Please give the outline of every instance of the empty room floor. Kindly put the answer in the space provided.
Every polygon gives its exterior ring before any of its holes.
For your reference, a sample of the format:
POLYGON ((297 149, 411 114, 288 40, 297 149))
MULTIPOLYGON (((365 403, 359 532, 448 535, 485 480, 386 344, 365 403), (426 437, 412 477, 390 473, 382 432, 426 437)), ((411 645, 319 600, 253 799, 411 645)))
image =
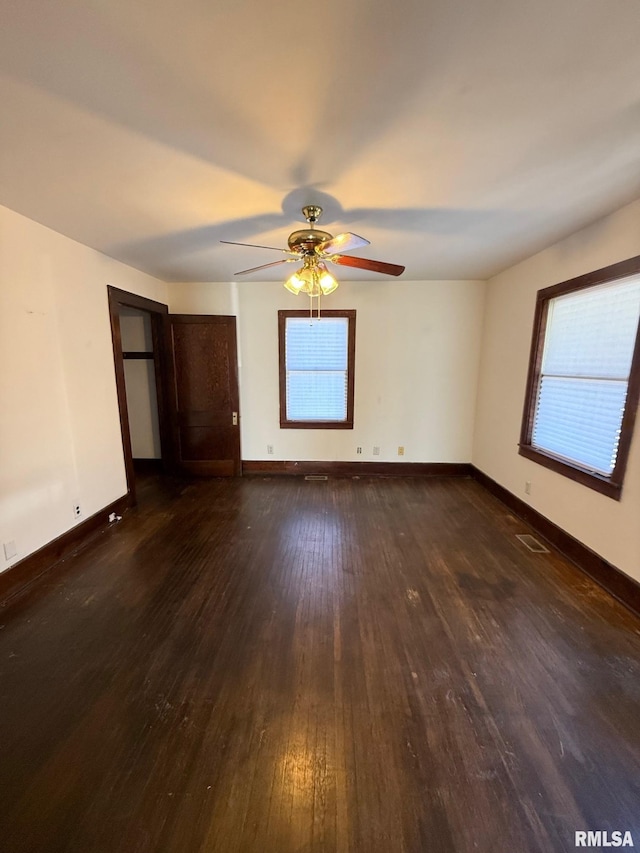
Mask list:
POLYGON ((318 851, 341 853, 552 853, 573 850, 576 830, 630 831, 640 846, 640 621, 557 553, 530 553, 515 536, 530 530, 476 482, 470 479, 280 478, 191 481, 148 479, 141 490, 140 505, 0 612, 0 849, 5 853, 303 853, 318 851))

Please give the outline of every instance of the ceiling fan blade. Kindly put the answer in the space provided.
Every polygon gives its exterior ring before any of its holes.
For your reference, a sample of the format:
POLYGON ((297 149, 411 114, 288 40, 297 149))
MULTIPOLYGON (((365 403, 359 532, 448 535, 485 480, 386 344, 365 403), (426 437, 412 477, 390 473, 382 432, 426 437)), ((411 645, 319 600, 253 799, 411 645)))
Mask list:
POLYGON ((243 275, 248 274, 268 268, 277 266, 298 260, 298 258, 289 258, 265 264, 252 268, 247 269, 234 273, 234 275, 243 275))
POLYGON ((404 266, 357 257, 338 255, 334 255, 328 259, 337 264, 374 271, 378 273, 396 276, 400 275, 406 270, 404 266))
POLYGON ((347 232, 338 235, 317 245, 317 251, 323 254, 340 253, 360 248, 370 244, 369 241, 353 233, 347 232))
POLYGON ((260 245, 231 241, 224 240, 220 240, 219 242, 227 244, 254 248, 267 249, 276 251, 281 252, 287 254, 292 254, 289 250, 280 248, 264 246, 260 245))

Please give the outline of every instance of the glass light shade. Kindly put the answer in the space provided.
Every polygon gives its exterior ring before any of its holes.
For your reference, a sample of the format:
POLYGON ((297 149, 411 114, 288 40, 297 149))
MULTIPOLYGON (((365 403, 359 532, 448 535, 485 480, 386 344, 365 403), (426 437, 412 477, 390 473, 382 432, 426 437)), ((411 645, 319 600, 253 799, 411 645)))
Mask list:
POLYGON ((295 295, 298 295, 304 288, 306 281, 299 275, 305 270, 301 269, 291 275, 289 279, 284 284, 285 288, 295 295))
POLYGON ((296 296, 300 293, 305 293, 312 297, 317 297, 321 295, 326 295, 334 291, 338 287, 338 283, 329 272, 325 264, 321 262, 305 262, 305 266, 299 269, 290 276, 284 283, 284 287, 296 296))
POLYGON ((329 272, 324 263, 318 263, 319 275, 319 279, 318 283, 323 295, 328 295, 337 289, 339 283, 329 272))
POLYGON ((316 266, 308 263, 299 274, 304 283, 301 291, 311 296, 317 296, 321 292, 318 285, 318 275, 316 266))

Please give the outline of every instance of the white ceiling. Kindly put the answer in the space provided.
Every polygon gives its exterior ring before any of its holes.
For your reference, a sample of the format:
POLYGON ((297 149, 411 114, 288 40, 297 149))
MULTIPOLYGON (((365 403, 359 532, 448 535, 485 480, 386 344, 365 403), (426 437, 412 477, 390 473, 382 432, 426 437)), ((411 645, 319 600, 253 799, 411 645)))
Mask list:
MULTIPOLYGON (((281 247, 301 220, 300 207, 314 201, 327 210, 320 226, 334 233, 350 229, 372 241, 362 256, 406 265, 408 280, 489 276, 640 195, 640 1, 634 0, 325 0, 321 3, 253 0, 55 0, 4 0, 0 33, 0 203, 79 241, 166 280, 230 281, 235 270, 276 260, 274 252, 219 245, 220 238, 281 247)), ((341 267, 340 279, 372 277, 341 267)), ((262 279, 282 279, 281 267, 258 275, 262 279)))

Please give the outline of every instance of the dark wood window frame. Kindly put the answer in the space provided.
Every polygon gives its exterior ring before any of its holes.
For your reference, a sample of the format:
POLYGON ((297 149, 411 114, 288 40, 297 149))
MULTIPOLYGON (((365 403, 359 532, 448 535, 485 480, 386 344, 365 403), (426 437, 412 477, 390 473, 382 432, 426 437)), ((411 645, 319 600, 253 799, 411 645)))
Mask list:
POLYGON ((286 404, 286 355, 285 351, 286 341, 285 331, 287 318, 309 317, 309 312, 304 310, 279 310, 278 315, 279 362, 280 427, 294 429, 353 429, 354 419, 355 344, 356 310, 323 310, 321 316, 329 318, 336 317, 348 319, 348 342, 347 393, 347 418, 343 421, 296 421, 287 419, 286 404))
POLYGON ((597 474, 576 463, 572 463, 553 454, 533 447, 531 443, 535 411, 539 388, 549 303, 554 298, 618 280, 640 273, 640 255, 538 291, 534 319, 531 350, 519 447, 520 455, 614 499, 620 499, 634 428, 640 393, 640 322, 637 332, 628 385, 626 404, 621 426, 621 431, 615 467, 610 476, 597 474))

